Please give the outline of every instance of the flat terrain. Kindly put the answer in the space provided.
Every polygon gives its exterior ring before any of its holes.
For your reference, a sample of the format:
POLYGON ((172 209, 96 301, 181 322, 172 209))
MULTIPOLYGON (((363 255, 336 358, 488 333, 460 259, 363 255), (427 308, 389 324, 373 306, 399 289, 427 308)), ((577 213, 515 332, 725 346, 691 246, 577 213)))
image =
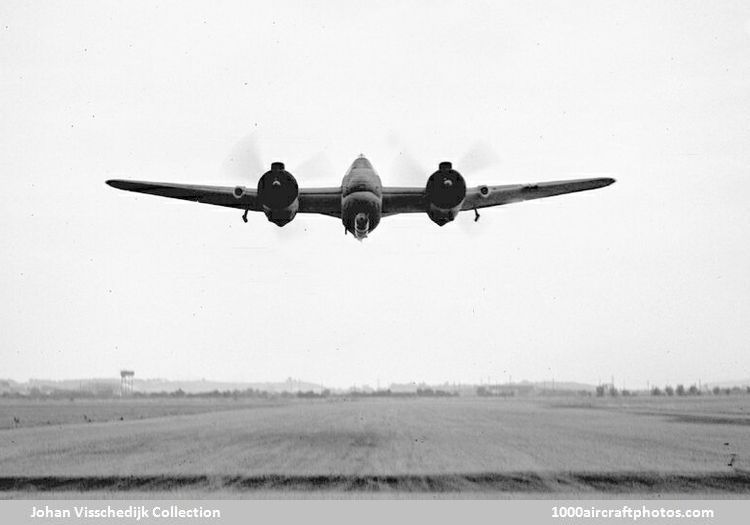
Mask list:
MULTIPOLYGON (((152 491, 229 497, 295 491, 336 494, 352 491, 357 493, 488 494, 627 494, 672 493, 750 495, 750 396, 708 396, 697 398, 625 398, 604 400, 583 398, 490 399, 486 398, 321 400, 273 402, 171 400, 167 402, 114 400, 100 405, 98 412, 86 404, 88 423, 77 416, 75 402, 38 403, 26 411, 20 427, 0 429, 0 489, 7 497, 35 491, 104 491, 108 496, 152 491), (40 423, 24 427, 24 419, 40 423)), ((19 409, 17 401, 0 402, 0 420, 11 419, 19 409)))
POLYGON ((235 400, 231 398, 208 399, 194 398, 154 399, 136 399, 50 400, 18 399, 0 399, 0 430, 4 429, 34 426, 133 420, 176 415, 195 414, 215 411, 232 410, 262 406, 277 406, 279 402, 263 400, 235 400))

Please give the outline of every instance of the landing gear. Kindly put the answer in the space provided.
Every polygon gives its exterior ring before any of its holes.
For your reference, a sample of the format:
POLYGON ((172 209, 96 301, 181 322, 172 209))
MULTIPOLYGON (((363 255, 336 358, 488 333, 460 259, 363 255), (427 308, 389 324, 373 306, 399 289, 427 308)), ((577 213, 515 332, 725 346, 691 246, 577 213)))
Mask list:
POLYGON ((475 215, 474 222, 477 222, 479 220, 480 216, 476 208, 474 208, 475 215))
POLYGON ((249 210, 247 209, 245 209, 243 216, 242 214, 242 219, 244 223, 247 223, 248 221, 248 214, 249 210))

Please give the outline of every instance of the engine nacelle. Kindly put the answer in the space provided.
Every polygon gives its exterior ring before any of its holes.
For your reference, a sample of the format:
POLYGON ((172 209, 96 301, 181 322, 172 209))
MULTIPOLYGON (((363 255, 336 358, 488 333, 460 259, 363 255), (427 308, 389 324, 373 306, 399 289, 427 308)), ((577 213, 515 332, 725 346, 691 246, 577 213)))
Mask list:
POLYGON ((466 182, 459 172, 453 170, 451 162, 441 162, 438 170, 429 177, 426 187, 426 197, 428 205, 427 214, 432 221, 441 226, 454 220, 460 211, 461 207, 466 195, 466 182))
POLYGON ((257 188, 257 198, 263 210, 269 221, 274 223, 281 227, 292 221, 296 214, 299 206, 298 198, 299 190, 297 182, 290 172, 285 170, 284 164, 280 162, 275 162, 271 164, 271 169, 260 177, 257 188))

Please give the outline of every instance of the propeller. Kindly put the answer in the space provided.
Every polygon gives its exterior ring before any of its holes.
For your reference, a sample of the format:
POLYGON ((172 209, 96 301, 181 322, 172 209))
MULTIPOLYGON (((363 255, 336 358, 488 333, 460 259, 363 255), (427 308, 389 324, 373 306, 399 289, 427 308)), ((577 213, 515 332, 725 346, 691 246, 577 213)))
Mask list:
POLYGON ((459 170, 465 171, 466 173, 473 174, 498 165, 500 161, 500 157, 487 142, 482 141, 478 141, 462 155, 457 165, 459 170))
MULTIPOLYGON (((391 169, 395 180, 393 185, 416 186, 423 186, 429 176, 436 170, 437 166, 427 167, 423 161, 418 161, 404 141, 392 134, 388 139, 391 146, 397 149, 398 153, 393 162, 391 169)), ((466 150, 452 166, 468 180, 475 184, 479 181, 472 180, 477 173, 497 166, 500 162, 500 157, 487 141, 477 141, 466 150)), ((477 234, 487 230, 487 217, 482 217, 480 221, 475 221, 475 212, 468 211, 459 214, 455 221, 460 229, 466 233, 477 234)))
POLYGON ((397 156, 393 161, 391 170, 394 175, 394 179, 399 183, 396 185, 413 186, 420 186, 424 185, 431 171, 420 163, 416 158, 407 148, 402 146, 397 156))
MULTIPOLYGON (((392 137, 389 142, 398 149, 398 153, 392 164, 392 171, 399 184, 416 186, 424 185, 428 177, 436 170, 437 166, 426 166, 424 161, 418 161, 409 148, 398 137, 392 137)), ((476 173, 498 165, 500 161, 500 157, 486 141, 477 141, 452 164, 464 176, 472 177, 476 173)), ((440 159, 441 161, 450 159, 440 159)))
MULTIPOLYGON (((258 131, 254 130, 240 137, 233 146, 222 164, 223 180, 232 184, 254 188, 259 177, 270 169, 271 163, 264 158, 260 148, 261 139, 258 131)), ((322 150, 295 165, 289 170, 298 181, 300 185, 310 186, 310 182, 325 179, 330 179, 336 172, 326 152, 322 150)), ((283 238, 299 237, 306 230, 307 226, 295 220, 283 227, 269 226, 276 237, 283 238)))
POLYGON ((296 165, 292 173, 297 174, 306 181, 313 181, 330 180, 335 185, 340 184, 340 180, 336 181, 334 180, 340 170, 336 170, 327 153, 323 149, 299 164, 296 165))
POLYGON ((251 132, 240 138, 232 147, 228 155, 222 164, 222 171, 227 178, 233 182, 242 182, 247 183, 248 177, 258 177, 265 172, 270 164, 266 165, 262 162, 257 132, 251 132))
MULTIPOLYGON (((256 131, 252 131, 239 139, 233 146, 222 164, 222 171, 225 176, 225 180, 230 180, 246 186, 252 186, 260 176, 270 169, 271 162, 264 158, 260 145, 260 134, 256 131)), ((323 149, 299 163, 287 168, 302 183, 329 178, 337 173, 327 154, 323 149)), ((274 159, 283 161, 285 159, 274 159)))

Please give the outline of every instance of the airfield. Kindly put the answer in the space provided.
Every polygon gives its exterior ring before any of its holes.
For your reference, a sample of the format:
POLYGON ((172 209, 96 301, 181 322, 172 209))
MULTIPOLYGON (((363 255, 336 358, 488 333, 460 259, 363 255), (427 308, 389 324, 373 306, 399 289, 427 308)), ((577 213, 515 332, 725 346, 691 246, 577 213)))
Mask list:
POLYGON ((595 398, 590 397, 484 398, 357 398, 240 400, 224 399, 132 399, 56 401, 0 399, 0 498, 101 497, 113 498, 154 497, 224 498, 433 497, 664 497, 668 495, 723 497, 746 497, 750 492, 750 396, 735 396, 595 398))

